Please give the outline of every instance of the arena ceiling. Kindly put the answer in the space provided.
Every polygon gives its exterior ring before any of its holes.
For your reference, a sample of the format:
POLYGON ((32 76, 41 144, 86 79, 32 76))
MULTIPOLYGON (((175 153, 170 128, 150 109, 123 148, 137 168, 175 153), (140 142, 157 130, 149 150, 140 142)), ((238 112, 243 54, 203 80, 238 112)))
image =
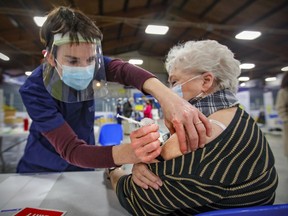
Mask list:
POLYGON ((4 61, 0 59, 0 67, 2 72, 15 76, 21 75, 28 70, 32 70, 39 65, 43 56, 41 52, 44 48, 39 39, 39 29, 33 21, 33 16, 44 16, 52 9, 57 6, 68 6, 79 9, 93 19, 100 28, 104 35, 102 43, 104 55, 111 56, 136 51, 143 55, 163 60, 169 49, 175 44, 189 40, 214 39, 227 46, 234 52, 237 59, 244 63, 253 63, 257 66, 250 70, 243 70, 241 74, 252 78, 264 78, 282 73, 281 68, 288 65, 288 0, 282 0, 163 0, 0 0, 0 51, 9 57, 11 61, 4 61), (169 32, 165 35, 151 35, 145 34, 146 24, 163 24, 169 26, 169 32), (255 40, 241 40, 235 39, 235 35, 243 30, 252 30, 261 31, 262 35, 255 40))

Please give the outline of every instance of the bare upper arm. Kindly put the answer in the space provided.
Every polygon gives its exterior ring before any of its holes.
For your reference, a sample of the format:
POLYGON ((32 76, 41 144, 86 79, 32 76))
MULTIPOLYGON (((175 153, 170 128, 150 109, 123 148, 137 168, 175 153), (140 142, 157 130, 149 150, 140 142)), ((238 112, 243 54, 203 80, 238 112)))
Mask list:
MULTIPOLYGON (((164 160, 168 160, 182 155, 182 151, 181 153, 179 146, 179 142, 176 133, 174 133, 165 143, 165 144, 162 148, 161 156, 162 156, 164 160)), ((228 109, 218 111, 212 114, 209 118, 219 121, 227 127, 229 125, 233 118, 236 112, 237 108, 233 107, 228 109)), ((212 136, 210 137, 206 136, 206 144, 210 142, 219 136, 223 131, 223 129, 217 125, 216 124, 212 124, 212 136)))

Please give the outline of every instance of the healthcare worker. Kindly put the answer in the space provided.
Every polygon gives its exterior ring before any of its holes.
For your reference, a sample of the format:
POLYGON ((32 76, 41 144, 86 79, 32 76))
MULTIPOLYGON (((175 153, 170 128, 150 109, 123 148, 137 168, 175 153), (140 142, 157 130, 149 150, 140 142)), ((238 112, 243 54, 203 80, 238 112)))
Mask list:
POLYGON ((65 7, 54 8, 48 15, 47 19, 40 31, 40 38, 46 48, 44 57, 46 61, 33 71, 19 90, 24 104, 32 122, 24 153, 17 167, 18 173, 76 171, 89 170, 96 168, 112 167, 128 163, 147 162, 152 160, 159 155, 161 150, 158 130, 158 126, 154 124, 137 129, 138 140, 116 146, 95 146, 95 141, 93 128, 94 124, 94 100, 106 94, 105 85, 106 81, 115 82, 133 86, 145 93, 153 95, 161 104, 164 112, 166 124, 172 133, 176 132, 182 142, 181 150, 185 151, 190 148, 195 149, 205 143, 206 134, 211 134, 211 127, 206 118, 195 108, 172 92, 150 73, 140 68, 117 59, 111 59, 102 55, 101 42, 102 34, 93 21, 80 11, 65 7), (194 131, 193 135, 186 138, 185 130, 194 131), (204 123, 195 125, 199 120, 204 123), (180 111, 178 107, 184 107, 180 111))

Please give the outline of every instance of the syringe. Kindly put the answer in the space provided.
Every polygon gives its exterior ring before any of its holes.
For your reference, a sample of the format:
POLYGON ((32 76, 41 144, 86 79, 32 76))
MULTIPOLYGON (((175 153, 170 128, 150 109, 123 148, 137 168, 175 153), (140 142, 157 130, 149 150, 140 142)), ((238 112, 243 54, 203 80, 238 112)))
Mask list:
POLYGON ((144 126, 141 122, 135 120, 130 118, 128 118, 124 116, 117 114, 116 117, 119 118, 123 119, 129 122, 129 123, 133 123, 136 124, 141 127, 144 126))
MULTIPOLYGON (((128 118, 119 114, 117 114, 116 117, 119 118, 120 118, 129 122, 129 123, 133 123, 141 127, 147 125, 153 124, 154 122, 155 121, 149 118, 145 118, 140 121, 140 122, 130 118, 128 118)), ((161 142, 161 146, 170 136, 170 133, 166 133, 164 134, 160 132, 162 131, 159 131, 161 135, 160 134, 159 141, 161 142)))

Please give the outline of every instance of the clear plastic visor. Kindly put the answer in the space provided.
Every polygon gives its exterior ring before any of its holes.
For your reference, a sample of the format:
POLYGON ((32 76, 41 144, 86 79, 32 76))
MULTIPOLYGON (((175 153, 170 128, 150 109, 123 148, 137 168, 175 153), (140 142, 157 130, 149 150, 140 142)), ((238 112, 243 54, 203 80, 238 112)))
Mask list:
MULTIPOLYGON (((71 103, 91 100, 95 99, 94 93, 97 91, 105 91, 105 87, 106 79, 102 52, 100 40, 95 40, 95 43, 83 41, 79 41, 79 43, 72 43, 68 40, 63 40, 63 37, 61 43, 54 42, 51 50, 46 57, 47 62, 44 66, 43 77, 45 86, 48 92, 56 99, 64 102, 71 103)), ((99 92, 95 95, 104 95, 99 92)))

